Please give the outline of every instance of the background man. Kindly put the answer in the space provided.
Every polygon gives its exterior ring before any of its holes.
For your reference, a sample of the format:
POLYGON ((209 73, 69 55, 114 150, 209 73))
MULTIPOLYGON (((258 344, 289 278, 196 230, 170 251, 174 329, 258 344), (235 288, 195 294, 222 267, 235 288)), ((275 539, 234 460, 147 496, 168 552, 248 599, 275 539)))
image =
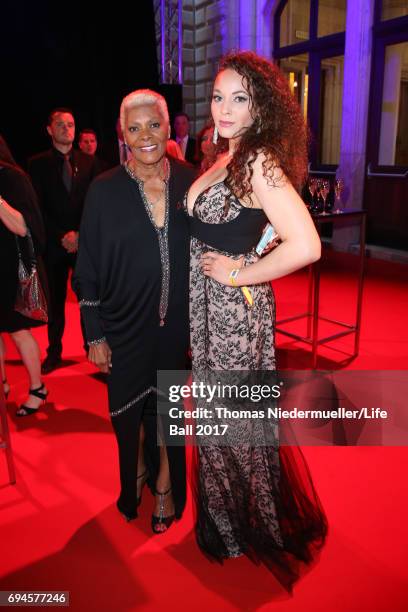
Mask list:
POLYGON ((124 165, 128 161, 132 160, 132 154, 130 149, 126 143, 125 143, 123 134, 120 122, 120 118, 118 117, 116 124, 117 141, 118 151, 118 160, 121 165, 124 165))
POLYGON ((176 113, 174 121, 174 129, 176 137, 176 141, 179 145, 185 160, 191 163, 195 163, 195 157, 196 141, 189 136, 189 116, 185 113, 176 113))
POLYGON ((93 156, 94 162, 95 174, 99 174, 110 168, 109 163, 99 157, 96 153, 97 148, 98 144, 97 136, 95 131, 89 128, 85 128, 79 133, 78 146, 82 152, 88 155, 93 156))
POLYGON ((84 154, 82 151, 74 150, 72 145, 75 137, 75 123, 72 111, 66 108, 56 108, 50 113, 47 124, 47 130, 52 142, 52 148, 30 159, 28 168, 33 184, 38 196, 45 223, 47 235, 47 245, 45 257, 50 293, 50 313, 48 327, 48 342, 47 357, 43 363, 42 371, 45 375, 61 365, 62 341, 65 323, 65 303, 69 270, 74 268, 78 243, 78 233, 85 196, 89 185, 95 173, 93 156, 84 154))
POLYGON ((81 131, 79 135, 78 144, 79 147, 82 152, 89 155, 95 155, 96 153, 98 143, 96 134, 94 130, 87 128, 81 131))

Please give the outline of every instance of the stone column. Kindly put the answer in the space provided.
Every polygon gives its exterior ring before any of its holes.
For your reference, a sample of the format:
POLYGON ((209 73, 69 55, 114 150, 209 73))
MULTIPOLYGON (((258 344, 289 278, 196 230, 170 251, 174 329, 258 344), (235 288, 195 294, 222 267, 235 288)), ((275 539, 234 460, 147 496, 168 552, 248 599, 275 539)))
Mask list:
MULTIPOLYGON (((343 178, 345 183, 345 189, 342 195, 345 208, 362 208, 365 177, 366 143, 369 99, 372 41, 372 31, 374 8, 374 0, 355 0, 347 3, 346 30, 344 71, 343 103, 340 160, 337 176, 343 178)), ((358 228, 350 226, 335 230, 333 237, 333 246, 339 250, 348 250, 351 244, 358 239, 358 228)))
POLYGON ((239 26, 239 50, 256 50, 256 35, 257 15, 258 5, 260 4, 259 0, 253 0, 251 3, 246 0, 238 0, 239 26))
POLYGON ((240 0, 237 2, 239 13, 239 48, 243 50, 251 50, 270 59, 272 58, 273 44, 274 20, 274 16, 280 0, 240 0))
POLYGON ((217 68, 219 59, 235 39, 234 34, 228 26, 229 15, 233 15, 236 0, 184 0, 183 5, 183 92, 184 108, 191 120, 191 132, 196 133, 202 128, 209 116, 212 85, 217 68))
POLYGON ((273 54, 273 46, 274 42, 273 38, 274 32, 274 17, 280 0, 258 0, 257 5, 258 3, 256 14, 256 45, 254 49, 257 53, 266 57, 272 60, 273 54))

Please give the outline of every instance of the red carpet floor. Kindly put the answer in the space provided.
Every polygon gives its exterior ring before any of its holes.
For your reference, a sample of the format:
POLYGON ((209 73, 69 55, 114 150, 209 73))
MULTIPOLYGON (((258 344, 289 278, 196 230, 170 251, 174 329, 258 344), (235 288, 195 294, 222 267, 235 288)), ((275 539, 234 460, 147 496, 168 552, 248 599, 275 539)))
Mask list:
MULTIPOLYGON (((153 498, 145 489, 140 519, 127 525, 114 507, 118 491, 116 445, 107 414, 105 387, 82 355, 77 306, 71 294, 67 307, 67 325, 64 341, 65 367, 48 375, 49 401, 37 415, 23 419, 14 418, 16 407, 23 398, 29 382, 14 349, 8 341, 8 375, 12 388, 8 404, 18 484, 8 486, 5 458, 0 455, 0 513, 1 571, 0 590, 70 590, 71 610, 153 611, 157 610, 276 611, 350 611, 365 610, 395 612, 407 609, 408 573, 406 554, 408 541, 407 496, 408 448, 394 447, 308 447, 303 449, 329 520, 330 536, 318 562, 298 583, 291 598, 281 589, 268 571, 242 558, 229 561, 223 567, 211 563, 200 553, 195 543, 190 496, 185 517, 165 535, 151 536, 149 519, 153 498)), ((408 369, 408 311, 407 272, 405 267, 370 261, 365 289, 360 357, 346 366, 353 369, 408 369)), ((347 258, 328 267, 322 283, 322 314, 346 319, 352 317, 355 282, 348 270, 350 262, 347 258)), ((306 275, 299 273, 274 284, 280 318, 300 311, 305 301, 306 275)), ((278 335, 280 367, 301 368, 311 367, 307 349, 278 335)), ((321 350, 319 369, 338 368, 353 344, 350 337, 321 350)), ((44 353, 46 331, 42 329, 35 332, 44 353)))

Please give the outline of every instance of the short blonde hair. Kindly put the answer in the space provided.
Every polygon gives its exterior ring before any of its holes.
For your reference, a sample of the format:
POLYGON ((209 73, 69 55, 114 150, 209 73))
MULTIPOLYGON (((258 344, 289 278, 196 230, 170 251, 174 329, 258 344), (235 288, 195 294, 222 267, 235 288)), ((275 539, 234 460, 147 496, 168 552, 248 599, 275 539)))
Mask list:
POLYGON ((163 117, 169 125, 170 122, 167 104, 165 99, 161 94, 149 89, 140 89, 132 92, 123 98, 120 109, 120 123, 123 135, 125 134, 125 113, 129 109, 144 105, 152 105, 157 104, 163 117))

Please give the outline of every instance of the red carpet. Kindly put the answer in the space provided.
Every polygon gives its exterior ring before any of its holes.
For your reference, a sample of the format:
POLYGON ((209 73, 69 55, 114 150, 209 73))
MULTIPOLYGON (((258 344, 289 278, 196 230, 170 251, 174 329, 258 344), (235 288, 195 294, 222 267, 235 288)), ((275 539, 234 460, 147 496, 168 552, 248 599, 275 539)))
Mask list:
MULTIPOLYGON (((329 520, 329 538, 318 563, 298 582, 292 598, 283 592, 269 572, 242 558, 227 562, 223 567, 208 562, 195 545, 190 499, 185 517, 165 535, 151 536, 149 518, 153 499, 145 489, 140 519, 127 525, 114 507, 118 489, 116 445, 107 414, 105 387, 82 355, 77 304, 71 295, 67 305, 67 325, 64 343, 66 366, 47 377, 50 402, 34 417, 15 419, 16 406, 23 398, 29 382, 14 350, 8 341, 8 375, 12 388, 8 404, 18 484, 9 486, 5 458, 0 455, 1 590, 70 590, 71 610, 164 610, 234 610, 347 612, 361 610, 396 612, 407 609, 407 496, 408 448, 353 447, 310 447, 303 449, 329 520)), ((408 309, 407 272, 403 266, 370 261, 365 288, 360 356, 347 366, 353 369, 408 369, 408 329, 406 323, 408 309)), ((347 320, 353 316, 355 282, 345 266, 330 264, 322 282, 322 314, 347 320)), ((279 318, 301 311, 305 300, 305 275, 300 273, 274 283, 279 318)), ((307 349, 278 335, 279 367, 302 368, 311 366, 307 349)), ((321 349, 320 369, 337 368, 353 347, 350 336, 321 349)), ((44 352, 46 331, 42 329, 35 331, 44 352)))

